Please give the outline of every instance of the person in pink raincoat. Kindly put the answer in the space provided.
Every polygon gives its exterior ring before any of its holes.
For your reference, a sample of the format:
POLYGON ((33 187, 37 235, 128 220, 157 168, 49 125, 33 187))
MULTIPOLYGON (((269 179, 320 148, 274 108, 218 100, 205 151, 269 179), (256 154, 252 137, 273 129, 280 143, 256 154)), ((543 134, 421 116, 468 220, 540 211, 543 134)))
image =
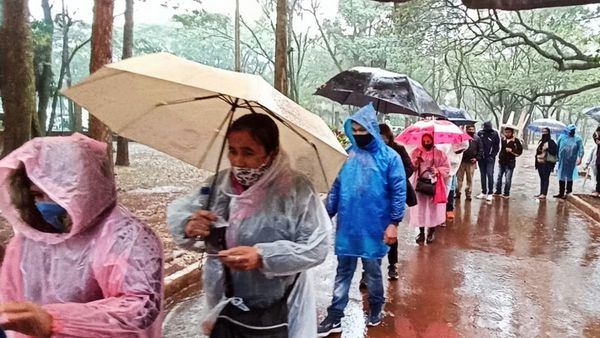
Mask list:
MULTIPOLYGON (((433 182, 441 181, 443 187, 445 187, 445 181, 449 178, 450 170, 450 163, 448 158, 445 153, 434 145, 434 140, 432 134, 423 134, 421 145, 411 152, 411 159, 414 167, 413 186, 417 187, 418 178, 429 179, 433 182)), ((420 232, 415 241, 420 244, 425 242, 429 243, 433 242, 434 238, 435 227, 445 222, 446 218, 446 202, 440 203, 436 203, 433 196, 422 193, 417 190, 417 205, 409 209, 410 215, 410 226, 419 227, 420 232), (427 238, 425 236, 425 228, 428 228, 427 238)))
POLYGON ((2 215, 14 227, 15 235, 7 247, 0 273, 0 329, 6 330, 9 337, 160 337, 162 320, 163 254, 161 242, 153 232, 124 208, 117 205, 116 187, 107 158, 107 145, 79 134, 68 137, 37 138, 27 143, 0 161, 0 208, 2 215))

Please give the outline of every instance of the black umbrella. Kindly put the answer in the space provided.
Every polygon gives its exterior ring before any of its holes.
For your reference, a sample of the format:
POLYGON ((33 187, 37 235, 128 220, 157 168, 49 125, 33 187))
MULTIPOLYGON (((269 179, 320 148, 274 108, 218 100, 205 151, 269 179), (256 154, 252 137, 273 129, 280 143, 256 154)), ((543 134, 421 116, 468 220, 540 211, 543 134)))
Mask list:
POLYGON ((377 68, 357 67, 341 72, 332 78, 317 90, 315 94, 331 99, 341 104, 362 107, 372 102, 377 111, 383 113, 395 113, 416 116, 427 115, 441 115, 441 110, 435 101, 419 83, 404 75, 377 68))
POLYGON ((472 118, 464 109, 446 106, 442 106, 441 109, 442 114, 449 120, 455 124, 461 126, 470 125, 476 123, 476 120, 472 119, 472 118))

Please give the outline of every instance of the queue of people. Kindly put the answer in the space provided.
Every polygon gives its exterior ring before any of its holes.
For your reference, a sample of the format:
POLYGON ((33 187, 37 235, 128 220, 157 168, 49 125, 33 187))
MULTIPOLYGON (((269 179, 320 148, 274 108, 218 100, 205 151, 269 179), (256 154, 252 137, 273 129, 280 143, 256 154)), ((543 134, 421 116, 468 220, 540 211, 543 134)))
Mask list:
MULTIPOLYGON (((202 277, 207 311, 201 330, 209 337, 324 337, 342 331, 341 321, 348 301, 352 279, 361 261, 368 293, 367 327, 380 326, 384 316, 384 292, 382 258, 389 257, 388 279, 398 279, 398 227, 408 213, 410 226, 418 228, 417 244, 434 243, 437 227, 446 223, 454 197, 471 199, 473 174, 478 163, 482 180, 480 199, 491 200, 492 193, 510 197, 512 174, 523 148, 511 128, 505 128, 502 139, 487 121, 477 135, 473 124, 464 128, 472 139, 459 145, 436 144, 433 133, 423 133, 418 146, 410 152, 395 142, 390 127, 378 124, 375 111, 370 104, 346 120, 344 128, 351 145, 345 162, 324 203, 308 178, 293 170, 285 150, 280 147, 278 127, 270 116, 254 113, 235 119, 226 133, 227 154, 231 167, 213 175, 199 188, 169 204, 166 219, 175 243, 185 249, 206 253, 202 277), (329 250, 334 217, 337 221, 333 238, 337 265, 331 303, 326 316, 319 324, 310 269, 323 263, 329 250), (494 171, 497 156, 499 171, 494 187, 494 171)), ((107 161, 106 145, 78 134, 69 137, 36 138, 0 161, 0 209, 17 233, 8 245, 0 272, 0 327, 12 337, 87 336, 126 337, 160 337, 163 317, 163 249, 156 234, 117 203, 114 176, 107 161)), ((545 129, 534 156, 541 183, 539 199, 547 198, 550 174, 558 164, 561 199, 572 191, 574 172, 583 159, 583 145, 574 125, 556 143, 545 129)), ((600 127, 594 135, 596 150, 585 166, 600 169, 600 127)), ((600 196, 600 180, 594 194, 600 196)))

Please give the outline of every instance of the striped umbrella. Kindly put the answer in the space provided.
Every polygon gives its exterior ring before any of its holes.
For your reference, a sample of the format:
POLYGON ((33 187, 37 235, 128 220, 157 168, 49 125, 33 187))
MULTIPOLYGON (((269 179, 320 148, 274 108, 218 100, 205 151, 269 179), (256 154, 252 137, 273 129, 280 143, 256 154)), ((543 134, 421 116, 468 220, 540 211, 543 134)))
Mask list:
POLYGON ((531 122, 528 126, 528 130, 537 133, 541 133, 544 128, 550 129, 550 132, 554 134, 560 134, 566 129, 566 125, 558 120, 547 118, 541 118, 543 119, 538 119, 531 122))
POLYGON ((458 144, 471 139, 471 137, 453 123, 447 120, 422 120, 410 126, 397 136, 395 140, 404 145, 408 145, 421 144, 422 136, 426 134, 430 134, 434 136, 434 144, 458 144))

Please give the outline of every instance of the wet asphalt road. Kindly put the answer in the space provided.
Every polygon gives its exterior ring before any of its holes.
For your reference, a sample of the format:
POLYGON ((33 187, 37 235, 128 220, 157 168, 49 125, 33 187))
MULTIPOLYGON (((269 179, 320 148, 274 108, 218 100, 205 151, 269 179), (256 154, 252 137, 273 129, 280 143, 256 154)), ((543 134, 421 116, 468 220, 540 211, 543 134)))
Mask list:
MULTIPOLYGON (((386 318, 380 327, 365 329, 362 298, 366 303, 366 295, 358 290, 359 273, 355 275, 350 301, 343 323, 343 338, 375 337, 600 337, 600 225, 587 217, 567 202, 550 199, 541 203, 534 198, 538 188, 537 175, 532 168, 520 166, 515 174, 511 199, 496 198, 493 202, 457 200, 455 220, 437 232, 436 241, 430 245, 419 246, 413 241, 417 231, 403 224, 399 232, 399 281, 386 282, 386 318)), ((200 295, 182 301, 168 314, 165 323, 165 337, 199 337, 201 304, 200 295)), ((336 263, 334 255, 330 253, 325 263, 313 271, 316 281, 316 289, 320 318, 324 316, 330 300, 336 263)), ((551 193, 555 193, 556 183, 553 176, 551 193)), ((581 190, 581 182, 575 182, 576 190, 581 190)), ((387 259, 384 259, 383 269, 387 269, 387 259)))

